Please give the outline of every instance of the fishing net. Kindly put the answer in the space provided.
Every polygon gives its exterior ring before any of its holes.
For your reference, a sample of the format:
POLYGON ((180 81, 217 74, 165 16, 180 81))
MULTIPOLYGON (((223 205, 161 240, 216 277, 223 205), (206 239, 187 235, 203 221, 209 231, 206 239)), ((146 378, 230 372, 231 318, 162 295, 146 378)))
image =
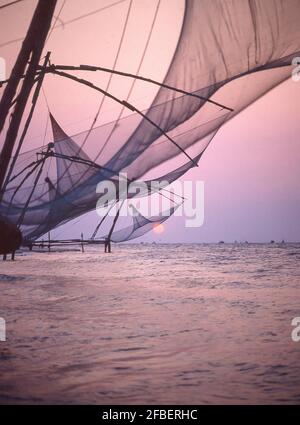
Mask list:
MULTIPOLYGON (((120 173, 126 173, 128 182, 138 180, 166 180, 170 183, 182 176, 199 161, 203 153, 218 130, 222 125, 271 89, 291 76, 293 57, 300 56, 300 0, 195 0, 186 0, 184 19, 176 50, 163 83, 183 90, 190 94, 184 94, 165 87, 160 87, 151 105, 143 114, 134 113, 126 117, 69 137, 51 116, 54 147, 47 149, 42 147, 22 154, 17 158, 12 175, 2 199, 0 214, 21 226, 25 239, 33 240, 57 226, 96 208, 98 196, 96 189, 99 182, 107 180, 116 181, 120 173)), ((143 217, 150 222, 134 221, 130 229, 125 229, 129 238, 139 234, 139 228, 151 228, 152 218, 143 217)), ((115 234, 115 240, 124 238, 115 234)), ((140 196, 149 196, 148 192, 140 196)))

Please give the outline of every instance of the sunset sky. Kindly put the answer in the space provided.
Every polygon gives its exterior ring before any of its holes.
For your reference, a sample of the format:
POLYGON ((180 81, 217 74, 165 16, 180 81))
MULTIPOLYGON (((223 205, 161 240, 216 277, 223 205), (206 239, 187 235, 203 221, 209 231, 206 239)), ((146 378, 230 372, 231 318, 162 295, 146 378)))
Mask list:
MULTIPOLYGON (((199 166, 185 175, 184 179, 203 180, 205 184, 205 221, 203 226, 197 229, 186 229, 182 218, 172 218, 164 224, 164 231, 152 233, 143 239, 149 241, 184 242, 243 241, 300 240, 300 154, 299 137, 300 131, 299 106, 300 82, 296 83, 290 79, 270 92, 224 126, 215 138, 201 160, 199 166)), ((126 15, 131 7, 123 47, 115 69, 135 73, 152 23, 157 12, 153 34, 139 74, 162 81, 174 52, 182 21, 184 1, 180 0, 163 0, 159 3, 155 0, 125 0, 121 1, 105 0, 69 0, 65 1, 59 0, 55 16, 61 12, 44 50, 51 51, 52 63, 73 65, 90 64, 112 67, 118 47, 126 15), (113 7, 92 13, 114 3, 113 7), (70 23, 77 17, 82 18, 70 23)), ((47 76, 44 86, 45 94, 52 113, 67 133, 72 135, 89 128, 101 100, 98 94, 76 85, 72 82, 59 80, 59 77, 47 76)), ((35 0, 25 0, 20 3, 0 11, 0 56, 6 60, 8 76, 20 47, 20 41, 5 44, 24 36, 36 4, 35 0)), ((47 121, 47 108, 45 99, 42 95, 26 141, 26 150, 41 145, 47 121)), ((156 92, 156 88, 137 83, 130 99, 133 104, 142 109, 148 106, 156 92)), ((63 234, 78 236, 82 230, 89 233, 97 222, 97 216, 93 211, 76 226, 67 225, 63 234)), ((106 99, 97 125, 113 120, 120 109, 111 101, 106 99)), ((122 98, 126 97, 131 81, 117 77, 112 80, 110 91, 122 98)), ((109 74, 80 73, 81 77, 91 79, 96 84, 103 87, 108 82, 109 74)), ((48 126, 46 142, 51 142, 51 132, 48 126)), ((7 1, 1 0, 0 6, 7 1)))

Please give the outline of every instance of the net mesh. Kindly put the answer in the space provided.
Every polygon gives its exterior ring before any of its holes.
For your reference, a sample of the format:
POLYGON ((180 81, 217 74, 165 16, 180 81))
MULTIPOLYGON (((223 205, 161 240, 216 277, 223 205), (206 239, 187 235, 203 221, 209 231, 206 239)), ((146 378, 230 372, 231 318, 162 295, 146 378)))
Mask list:
MULTIPOLYGON (((184 95, 164 87, 160 88, 151 106, 144 113, 156 126, 136 113, 85 132, 69 137, 51 115, 51 122, 53 131, 54 151, 56 155, 41 155, 43 147, 23 153, 17 158, 12 177, 2 198, 0 214, 21 225, 26 240, 35 239, 57 226, 96 208, 98 197, 96 190, 98 183, 105 180, 115 181, 119 173, 126 172, 129 180, 146 179, 150 173, 152 180, 166 179, 170 183, 180 177, 198 162, 215 134, 222 125, 271 89, 290 77, 292 57, 300 56, 300 13, 299 0, 198 0, 186 0, 185 14, 177 47, 163 84, 180 88, 196 96, 184 95), (233 111, 226 110, 207 99, 229 106, 233 111), (163 135, 162 130, 173 139, 174 144, 163 135), (187 161, 187 154, 194 159, 187 161), (157 171, 163 166, 163 174, 157 171)), ((134 221, 130 229, 126 229, 129 239, 154 225, 152 219, 145 217, 139 221, 134 221)), ((124 238, 114 233, 115 240, 124 238)))

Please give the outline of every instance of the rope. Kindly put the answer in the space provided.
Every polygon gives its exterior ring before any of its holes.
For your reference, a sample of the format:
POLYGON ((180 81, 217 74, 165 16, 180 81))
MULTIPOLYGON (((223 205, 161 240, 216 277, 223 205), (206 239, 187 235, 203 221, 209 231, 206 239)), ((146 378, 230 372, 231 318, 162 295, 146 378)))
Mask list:
POLYGON ((0 5, 0 10, 15 4, 20 2, 25 0, 16 0, 9 3, 5 4, 1 6, 0 5))
MULTIPOLYGON (((117 51, 114 61, 112 69, 115 70, 119 57, 124 40, 126 31, 127 30, 129 18, 132 6, 132 1, 134 0, 130 0, 130 1, 125 20, 121 37, 117 51)), ((82 149, 87 141, 88 138, 95 125, 103 106, 106 97, 104 96, 103 96, 92 124, 81 146, 81 150, 82 149)), ((112 79, 114 74, 111 73, 107 84, 105 90, 108 91, 110 87, 112 79)))
POLYGON ((115 204, 116 206, 117 201, 116 201, 113 203, 112 204, 107 212, 102 218, 96 227, 91 237, 92 240, 94 240, 99 230, 99 229, 106 218, 113 207, 115 204))
POLYGON ((42 91, 43 95, 46 105, 47 108, 49 113, 50 113, 50 110, 46 94, 45 95, 45 91, 43 87, 42 86, 42 91))
MULTIPOLYGON (((152 23, 144 49, 137 69, 136 74, 139 74, 141 68, 146 55, 147 50, 150 42, 155 24, 157 18, 158 12, 160 6, 161 0, 159 0, 157 4, 157 5, 152 23)), ((125 108, 125 106, 123 106, 115 123, 112 129, 100 151, 96 157, 95 156, 94 162, 96 162, 99 157, 110 140, 114 132, 118 125, 120 119, 122 115, 125 108)), ((125 100, 127 103, 129 100, 137 80, 135 78, 125 100)))
MULTIPOLYGON (((54 29, 57 22, 58 21, 62 11, 66 3, 66 0, 64 0, 62 5, 59 11, 57 16, 56 17, 54 22, 52 28, 51 28, 45 43, 45 47, 46 45, 49 40, 54 29)), ((63 25, 64 27, 64 24, 63 25)))
POLYGON ((24 219, 25 214, 30 202, 34 192, 39 179, 42 173, 45 162, 48 156, 46 156, 42 159, 41 164, 41 166, 34 181, 34 183, 32 189, 28 198, 22 210, 22 212, 17 222, 17 226, 20 227, 24 219))
MULTIPOLYGON (((84 19, 93 15, 101 12, 117 5, 126 1, 128 0, 119 0, 109 5, 93 11, 89 13, 82 15, 79 16, 68 21, 64 22, 64 24, 60 24, 53 28, 56 29, 62 26, 64 27, 65 26, 78 21, 82 19, 84 19)), ((8 45, 16 43, 24 40, 24 37, 20 37, 0 44, 0 47, 4 47, 8 45)))
MULTIPOLYGON (((129 18, 132 6, 133 0, 130 0, 129 7, 128 7, 126 16, 121 36, 116 55, 114 61, 113 66, 113 70, 116 67, 119 57, 125 36, 125 35, 128 25, 129 18)), ((76 154, 76 156, 78 155, 85 145, 91 133, 95 126, 97 120, 102 109, 106 97, 107 96, 103 95, 99 106, 90 128, 87 133, 76 154)), ((111 73, 105 90, 109 90, 109 89, 113 76, 111 73)), ((71 167, 71 163, 66 169, 60 178, 61 180, 66 174, 71 167)), ((84 177, 86 173, 81 176, 80 175, 80 179, 84 178, 84 177)), ((50 113, 49 107, 48 105, 48 109, 50 113)))
POLYGON ((36 164, 32 170, 28 173, 26 175, 21 182, 17 187, 14 192, 10 200, 8 211, 9 214, 12 205, 12 201, 13 201, 15 196, 27 179, 28 179, 30 175, 34 173, 34 172, 38 167, 42 160, 40 160, 36 162, 36 164))

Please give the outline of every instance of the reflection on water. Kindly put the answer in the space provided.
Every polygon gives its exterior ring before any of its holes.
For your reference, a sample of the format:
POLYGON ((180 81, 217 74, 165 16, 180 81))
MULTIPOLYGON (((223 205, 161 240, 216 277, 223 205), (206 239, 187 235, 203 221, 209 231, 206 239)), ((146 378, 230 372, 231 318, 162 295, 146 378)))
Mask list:
POLYGON ((112 255, 104 255, 101 248, 91 248, 85 253, 52 253, 23 255, 14 263, 0 263, 0 316, 7 320, 7 343, 0 342, 0 403, 260 403, 300 403, 300 344, 291 340, 291 319, 300 315, 300 245, 281 245, 142 245, 116 246, 112 255))

